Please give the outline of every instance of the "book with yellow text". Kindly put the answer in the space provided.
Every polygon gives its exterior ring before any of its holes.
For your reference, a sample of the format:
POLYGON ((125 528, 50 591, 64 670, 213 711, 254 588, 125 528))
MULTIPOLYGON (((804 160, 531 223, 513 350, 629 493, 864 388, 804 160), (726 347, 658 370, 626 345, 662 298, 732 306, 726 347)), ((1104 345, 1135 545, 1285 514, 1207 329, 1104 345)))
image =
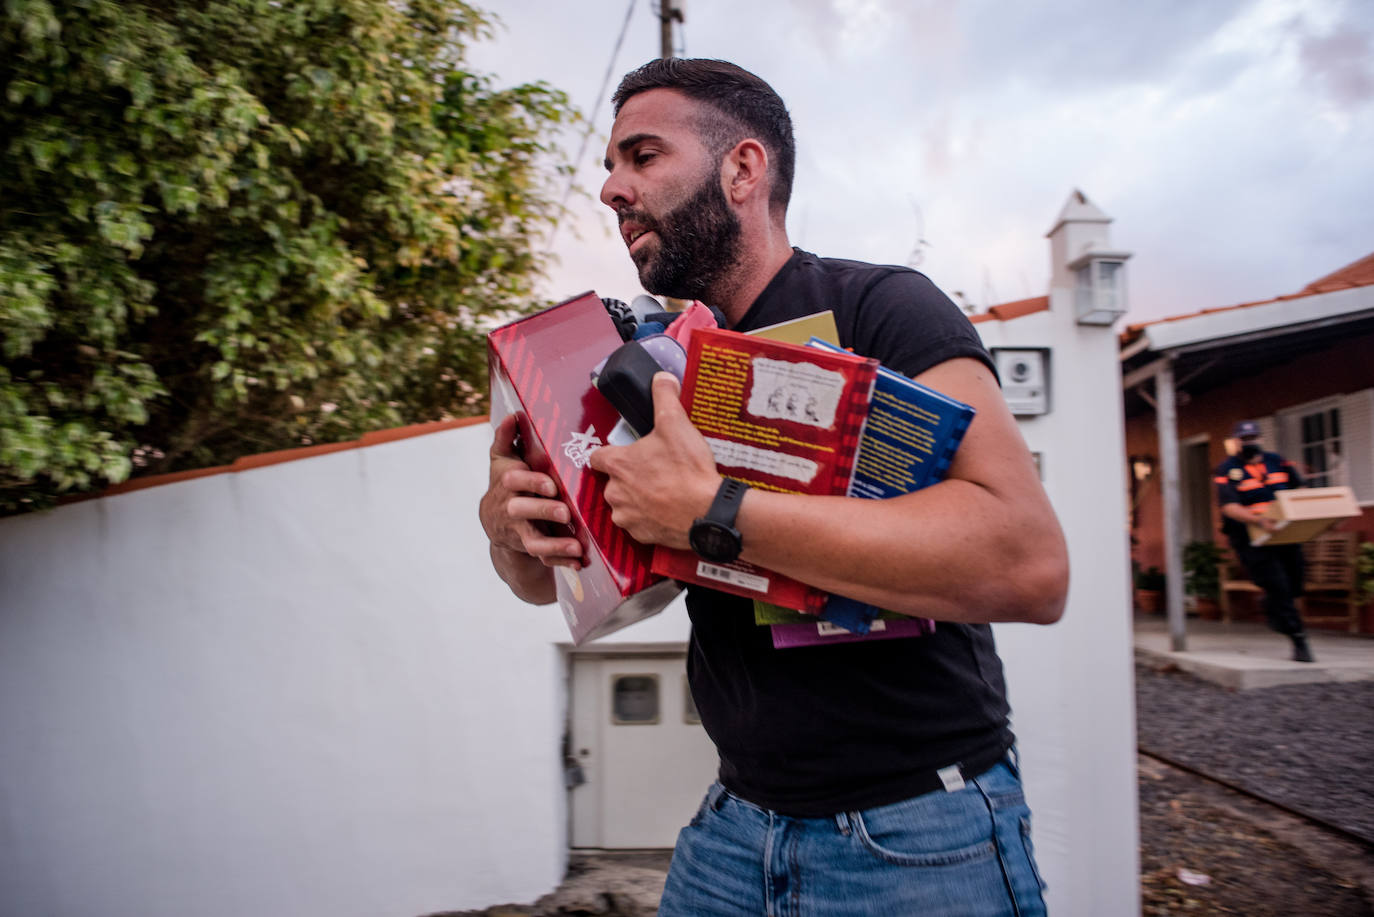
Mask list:
MULTIPOLYGON (((711 446, 719 472, 758 488, 797 494, 842 495, 849 493, 857 450, 878 370, 877 361, 843 352, 817 349, 724 330, 705 329, 692 334, 681 397, 689 417, 711 446)), ((691 552, 657 546, 651 568, 657 574, 815 614, 825 605, 826 592, 741 560, 721 565, 705 561, 691 552)))

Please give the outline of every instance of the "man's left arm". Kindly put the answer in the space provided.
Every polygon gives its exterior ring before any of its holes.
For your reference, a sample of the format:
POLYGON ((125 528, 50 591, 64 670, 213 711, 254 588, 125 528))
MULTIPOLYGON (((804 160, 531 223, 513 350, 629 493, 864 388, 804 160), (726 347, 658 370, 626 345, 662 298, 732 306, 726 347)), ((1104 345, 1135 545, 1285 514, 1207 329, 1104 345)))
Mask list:
MULTIPOLYGON (((1033 462, 990 370, 978 360, 962 357, 938 364, 916 379, 978 410, 945 480, 917 492, 882 500, 796 495, 749 489, 735 521, 745 544, 741 559, 829 591, 902 613, 960 622, 1021 621, 1052 624, 1062 613, 1068 582, 1067 551, 1062 532, 1036 473, 1033 462)), ((686 549, 690 522, 705 513, 720 481, 709 449, 679 404, 676 380, 661 374, 654 381, 655 431, 629 447, 605 447, 593 455, 593 467, 610 474, 606 494, 614 521, 639 541, 686 549)))

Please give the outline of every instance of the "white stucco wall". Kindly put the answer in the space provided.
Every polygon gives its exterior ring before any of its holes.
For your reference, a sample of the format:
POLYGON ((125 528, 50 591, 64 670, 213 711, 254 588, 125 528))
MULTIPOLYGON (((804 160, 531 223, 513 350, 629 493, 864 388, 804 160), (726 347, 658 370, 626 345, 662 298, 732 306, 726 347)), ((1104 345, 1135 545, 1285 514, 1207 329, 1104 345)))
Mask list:
POLYGON ((1065 616, 1053 626, 995 625, 994 630, 1006 672, 1027 795, 1032 807, 1037 860, 1048 886, 1047 905, 1055 917, 1110 917, 1139 914, 1138 818, 1135 751, 1134 689, 1126 499, 1123 481, 1125 454, 1115 335, 1111 328, 1076 325, 1070 286, 1051 291, 1051 310, 1010 320, 982 322, 976 326, 987 347, 1050 347, 1051 412, 1018 423, 1031 451, 1040 453, 1043 481, 1067 537, 1072 578, 1065 616))
POLYGON ((481 425, 231 474, 223 474, 68 506, 44 515, 0 520, 0 914, 115 917, 283 915, 414 915, 534 899, 557 885, 565 863, 566 829, 558 741, 563 725, 563 668, 555 644, 566 637, 558 615, 514 601, 490 569, 475 506, 487 479, 488 427, 481 425))

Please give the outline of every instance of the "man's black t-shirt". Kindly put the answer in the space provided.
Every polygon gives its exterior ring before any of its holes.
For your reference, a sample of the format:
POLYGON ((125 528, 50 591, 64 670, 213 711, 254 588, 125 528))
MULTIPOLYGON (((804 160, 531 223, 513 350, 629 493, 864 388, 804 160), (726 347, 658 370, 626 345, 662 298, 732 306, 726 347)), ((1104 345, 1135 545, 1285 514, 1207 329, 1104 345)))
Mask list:
MULTIPOLYGON (((1230 456, 1214 470, 1218 505, 1238 504, 1254 511, 1262 509, 1274 500, 1276 491, 1303 487, 1303 481, 1296 468, 1276 453, 1260 452, 1247 459, 1242 455, 1230 456)), ((1223 515, 1222 530, 1234 545, 1248 545, 1250 538, 1247 527, 1244 523, 1223 515)))
MULTIPOLYGON (((940 622, 929 636, 774 650, 769 629, 755 624, 751 600, 693 585, 686 600, 693 626, 688 669, 694 700, 721 757, 720 779, 727 789, 759 805, 794 816, 818 816, 888 804, 927 790, 934 771, 957 764, 970 776, 992 765, 1012 743, 1002 670, 989 626, 940 622)), ((993 365, 967 318, 923 275, 910 269, 823 258, 797 250, 734 329, 746 331, 829 309, 835 314, 842 345, 911 377, 952 358, 969 357, 993 365)))

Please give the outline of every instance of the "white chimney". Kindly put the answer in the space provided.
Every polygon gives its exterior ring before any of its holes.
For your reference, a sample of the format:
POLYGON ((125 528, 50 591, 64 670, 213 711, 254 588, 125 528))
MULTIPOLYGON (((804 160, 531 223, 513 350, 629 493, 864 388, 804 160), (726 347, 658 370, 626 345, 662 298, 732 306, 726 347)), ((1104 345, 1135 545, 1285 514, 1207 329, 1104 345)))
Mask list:
POLYGON ((1078 324, 1110 325, 1127 310, 1127 289, 1125 263, 1131 254, 1111 248, 1109 224, 1113 221, 1076 188, 1068 198, 1054 226, 1047 235, 1051 242, 1052 289, 1061 290, 1073 303, 1078 324))

